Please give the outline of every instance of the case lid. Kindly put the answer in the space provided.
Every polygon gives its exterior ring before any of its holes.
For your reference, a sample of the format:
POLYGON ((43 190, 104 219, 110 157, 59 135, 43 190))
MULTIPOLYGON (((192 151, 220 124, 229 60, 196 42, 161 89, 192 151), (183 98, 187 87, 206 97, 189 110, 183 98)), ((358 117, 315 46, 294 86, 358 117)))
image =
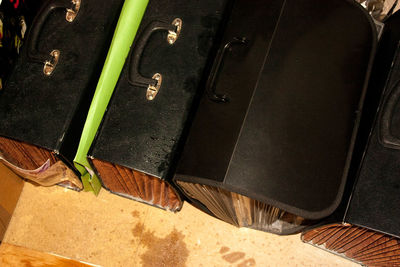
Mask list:
POLYGON ((162 179, 169 177, 176 158, 195 96, 202 87, 207 60, 212 50, 213 44, 222 21, 227 0, 180 1, 156 0, 150 1, 131 50, 131 54, 126 62, 95 141, 90 152, 90 156, 99 159, 127 167, 162 179), (174 31, 178 32, 174 43, 169 43, 169 34, 174 31), (148 93, 156 90, 157 85, 161 85, 156 96, 149 97, 148 93), (156 74, 160 74, 159 82, 155 81, 156 74))
POLYGON ((356 2, 339 0, 326 2, 303 0, 274 1, 261 2, 236 1, 223 44, 235 37, 242 37, 248 40, 247 47, 232 49, 232 55, 226 58, 217 80, 215 91, 228 95, 229 102, 217 103, 204 94, 174 179, 221 187, 272 205, 294 214, 310 219, 322 218, 333 212, 341 200, 351 156, 370 67, 376 44, 376 34, 374 26, 367 13, 356 2), (257 61, 249 60, 257 54, 257 61))

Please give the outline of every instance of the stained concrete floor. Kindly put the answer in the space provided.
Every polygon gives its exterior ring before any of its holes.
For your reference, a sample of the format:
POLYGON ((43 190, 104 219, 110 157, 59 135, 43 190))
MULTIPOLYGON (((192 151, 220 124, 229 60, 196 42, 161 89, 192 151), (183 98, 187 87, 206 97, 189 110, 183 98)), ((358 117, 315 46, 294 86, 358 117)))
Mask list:
POLYGON ((38 251, 53 253, 74 259, 104 266, 237 266, 241 267, 248 266, 357 266, 352 262, 301 242, 299 235, 282 237, 249 229, 240 229, 213 218, 185 203, 181 212, 175 214, 111 194, 103 189, 97 198, 91 193, 79 193, 56 186, 48 188, 34 186, 26 183, 10 224, 5 236, 4 242, 33 249, 38 251))

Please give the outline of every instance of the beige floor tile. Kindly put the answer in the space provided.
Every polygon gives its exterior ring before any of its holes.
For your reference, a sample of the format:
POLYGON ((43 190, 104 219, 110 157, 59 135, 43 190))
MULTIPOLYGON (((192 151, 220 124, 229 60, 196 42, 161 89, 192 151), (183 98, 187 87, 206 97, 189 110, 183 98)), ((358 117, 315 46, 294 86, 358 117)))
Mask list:
POLYGON ((255 266, 355 266, 351 262, 301 242, 299 235, 284 237, 247 229, 239 229, 214 218, 185 203, 181 212, 175 214, 111 194, 103 189, 97 198, 91 193, 79 193, 59 187, 45 188, 26 184, 5 237, 5 242, 44 252, 53 253, 77 260, 107 266, 255 266))

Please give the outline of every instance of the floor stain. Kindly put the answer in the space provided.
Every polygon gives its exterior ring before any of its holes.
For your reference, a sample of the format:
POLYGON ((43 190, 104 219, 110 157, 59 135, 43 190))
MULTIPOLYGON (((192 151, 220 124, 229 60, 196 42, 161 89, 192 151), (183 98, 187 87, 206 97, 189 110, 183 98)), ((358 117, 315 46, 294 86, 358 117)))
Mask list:
POLYGON ((186 244, 183 240, 185 236, 180 232, 175 229, 175 228, 166 236, 162 238, 155 236, 154 232, 146 230, 143 224, 137 224, 132 231, 135 236, 141 236, 141 244, 147 249, 140 257, 143 267, 162 266, 167 266, 182 267, 186 266, 186 262, 188 258, 189 254, 186 244))
POLYGON ((246 260, 237 265, 237 267, 251 267, 256 266, 256 263, 254 259, 252 258, 250 258, 246 260))
POLYGON ((234 263, 244 258, 246 254, 243 252, 233 252, 228 254, 227 254, 222 257, 224 260, 230 263, 234 263))
POLYGON ((230 249, 228 247, 225 246, 221 247, 221 248, 219 252, 220 254, 224 254, 228 252, 230 249))
POLYGON ((140 212, 135 210, 135 211, 132 212, 132 216, 135 217, 140 217, 140 212))
POLYGON ((245 259, 246 255, 244 252, 235 252, 227 253, 230 251, 230 247, 222 246, 219 252, 221 254, 223 254, 221 258, 231 264, 238 264, 235 266, 240 267, 251 267, 256 266, 256 261, 252 258, 245 259))
POLYGON ((137 224, 136 224, 135 228, 132 229, 132 232, 135 237, 137 237, 141 235, 144 230, 144 225, 143 223, 139 223, 137 224))

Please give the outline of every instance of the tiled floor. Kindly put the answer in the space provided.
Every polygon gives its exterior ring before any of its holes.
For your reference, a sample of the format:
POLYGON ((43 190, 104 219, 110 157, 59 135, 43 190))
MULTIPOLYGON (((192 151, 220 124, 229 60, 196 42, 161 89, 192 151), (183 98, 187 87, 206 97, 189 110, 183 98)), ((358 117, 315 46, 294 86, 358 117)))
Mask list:
POLYGON ((5 242, 45 252, 53 253, 75 259, 105 266, 297 266, 356 266, 354 263, 301 242, 298 235, 283 237, 257 231, 237 228, 209 216, 185 203, 181 212, 174 214, 111 194, 103 189, 97 198, 91 193, 79 193, 59 187, 43 188, 26 183, 5 238, 5 242))

